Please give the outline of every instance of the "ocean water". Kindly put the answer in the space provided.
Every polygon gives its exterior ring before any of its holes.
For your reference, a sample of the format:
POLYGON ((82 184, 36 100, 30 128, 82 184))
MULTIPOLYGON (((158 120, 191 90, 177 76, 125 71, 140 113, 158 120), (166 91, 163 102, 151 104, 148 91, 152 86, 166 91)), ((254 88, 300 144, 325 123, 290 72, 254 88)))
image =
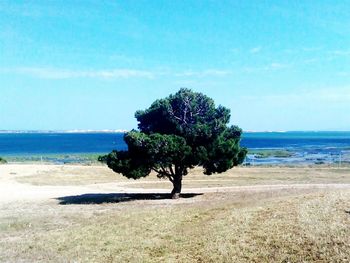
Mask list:
POLYGON ((350 147, 350 132, 257 132, 249 133, 247 132, 243 134, 242 146, 243 145, 248 148, 261 149, 267 148, 268 149, 274 149, 287 148, 291 149, 296 148, 317 148, 321 149, 328 148, 345 148, 350 147))
POLYGON ((19 155, 69 154, 90 153, 107 153, 114 149, 120 150, 127 148, 123 140, 123 133, 0 133, 0 156, 19 155))
POLYGON ((282 150, 290 153, 291 157, 280 157, 270 156, 266 158, 260 158, 255 154, 248 154, 246 161, 246 163, 253 164, 324 164, 343 164, 350 163, 350 132, 266 132, 260 132, 256 133, 245 133, 241 144, 251 150, 271 151, 278 150, 282 150))
MULTIPOLYGON (((242 146, 254 151, 282 150, 290 152, 292 156, 285 158, 281 157, 269 156, 265 158, 260 158, 255 154, 249 154, 245 163, 260 164, 305 163, 335 163, 340 161, 345 162, 349 161, 350 157, 350 132, 256 132, 252 133, 246 132, 243 136, 241 143, 242 146)), ((126 148, 122 133, 0 133, 0 156, 5 157, 17 156, 60 155, 80 154, 107 153, 114 149, 120 150, 126 148)))

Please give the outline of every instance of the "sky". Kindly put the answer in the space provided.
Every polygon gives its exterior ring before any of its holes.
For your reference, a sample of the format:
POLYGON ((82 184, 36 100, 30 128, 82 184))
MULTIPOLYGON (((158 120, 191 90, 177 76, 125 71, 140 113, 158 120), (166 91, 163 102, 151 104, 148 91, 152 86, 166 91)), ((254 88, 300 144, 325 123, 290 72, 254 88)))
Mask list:
POLYGON ((231 108, 231 123, 247 131, 334 130, 350 130, 350 1, 263 1, 204 1, 163 1, 151 0, 118 1, 106 0, 36 1, 0 0, 0 130, 18 130, 127 129, 137 128, 134 112, 149 107, 154 100, 165 97, 184 87, 203 93, 214 99, 216 104, 231 108))

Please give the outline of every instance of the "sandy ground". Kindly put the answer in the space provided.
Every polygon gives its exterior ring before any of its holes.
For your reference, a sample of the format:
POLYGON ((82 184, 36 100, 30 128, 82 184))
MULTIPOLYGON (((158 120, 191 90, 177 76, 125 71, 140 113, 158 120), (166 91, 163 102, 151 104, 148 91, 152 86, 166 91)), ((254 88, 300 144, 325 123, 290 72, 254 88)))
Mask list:
MULTIPOLYGON (((60 185, 56 186, 46 185, 40 185, 40 186, 29 184, 21 183, 16 180, 17 178, 43 174, 48 174, 49 177, 50 173, 58 172, 56 171, 64 166, 58 165, 40 165, 12 164, 0 166, 0 204, 17 201, 41 201, 61 197, 67 195, 76 195, 88 193, 110 193, 110 188, 103 187, 105 184, 82 185, 64 186, 60 185)), ((122 193, 126 190, 124 187, 118 185, 118 182, 113 184, 114 191, 122 193)), ((86 169, 86 166, 74 166, 73 169, 86 169)))
MULTIPOLYGON (((120 180, 116 179, 115 174, 105 167, 101 166, 74 166, 30 164, 9 164, 0 166, 0 204, 4 204, 21 201, 41 201, 50 200, 65 196, 81 195, 85 194, 126 193, 167 193, 171 190, 168 188, 165 189, 159 188, 154 189, 150 188, 141 188, 137 186, 141 181, 127 180, 120 180), (29 178, 36 175, 49 178, 51 174, 60 174, 60 176, 72 176, 72 173, 77 171, 81 174, 93 171, 93 176, 98 177, 99 172, 104 174, 105 182, 93 182, 82 185, 35 185, 28 183, 20 183, 18 179, 29 178)), ((299 184, 292 183, 290 184, 270 184, 258 185, 236 186, 210 187, 210 186, 191 188, 185 188, 182 193, 204 193, 217 192, 256 191, 281 190, 286 189, 335 189, 350 188, 350 183, 317 183, 299 184)), ((157 183, 157 180, 146 180, 141 180, 142 184, 157 183)), ((191 182, 191 177, 187 177, 187 182, 191 182)), ((209 181, 212 179, 208 178, 200 181, 209 181)))

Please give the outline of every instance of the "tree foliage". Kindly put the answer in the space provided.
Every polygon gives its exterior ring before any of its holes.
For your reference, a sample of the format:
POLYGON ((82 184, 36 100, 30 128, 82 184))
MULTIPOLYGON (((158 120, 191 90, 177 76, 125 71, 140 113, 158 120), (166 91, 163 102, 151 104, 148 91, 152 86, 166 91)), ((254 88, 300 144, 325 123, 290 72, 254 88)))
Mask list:
POLYGON ((247 153, 247 149, 239 147, 242 131, 238 126, 228 126, 230 118, 230 110, 222 106, 215 107, 214 101, 205 95, 182 88, 175 94, 163 99, 157 100, 146 110, 137 111, 135 116, 138 121, 138 131, 134 130, 125 134, 124 139, 128 147, 128 151, 114 151, 107 155, 101 156, 99 160, 106 163, 112 170, 129 178, 137 179, 149 175, 151 171, 155 171, 160 178, 168 178, 175 185, 172 194, 180 193, 182 176, 187 174, 188 170, 197 166, 203 166, 205 174, 221 173, 243 162, 247 153))

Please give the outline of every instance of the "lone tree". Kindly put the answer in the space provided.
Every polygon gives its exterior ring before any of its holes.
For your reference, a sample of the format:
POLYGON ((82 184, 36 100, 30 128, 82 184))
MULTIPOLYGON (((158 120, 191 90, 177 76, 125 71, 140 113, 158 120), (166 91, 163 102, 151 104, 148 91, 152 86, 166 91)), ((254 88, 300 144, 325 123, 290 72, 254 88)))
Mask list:
POLYGON ((222 106, 215 107, 214 100, 204 95, 184 88, 164 99, 156 100, 148 109, 137 111, 135 116, 138 121, 139 131, 133 130, 124 135, 124 139, 128 147, 128 151, 113 151, 107 155, 99 157, 99 161, 104 162, 116 173, 120 173, 128 178, 138 179, 148 175, 154 170, 159 178, 167 178, 173 183, 172 198, 178 198, 181 192, 183 176, 188 175, 188 170, 197 166, 203 166, 205 174, 221 173, 243 162, 247 153, 247 149, 239 147, 242 130, 236 126, 227 127, 230 117, 230 110, 222 106))

